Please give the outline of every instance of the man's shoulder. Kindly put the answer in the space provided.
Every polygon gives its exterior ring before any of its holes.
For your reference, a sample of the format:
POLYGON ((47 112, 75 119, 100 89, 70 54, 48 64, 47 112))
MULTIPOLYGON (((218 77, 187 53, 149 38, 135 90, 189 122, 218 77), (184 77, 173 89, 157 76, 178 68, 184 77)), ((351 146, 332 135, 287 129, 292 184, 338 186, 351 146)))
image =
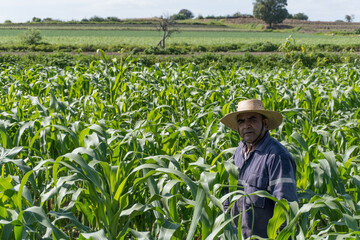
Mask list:
POLYGON ((292 166, 292 169, 296 169, 296 165, 295 160, 288 150, 280 142, 273 138, 272 138, 268 145, 267 146, 267 151, 268 159, 267 163, 269 167, 274 166, 279 164, 283 166, 292 166))
POLYGON ((284 145, 279 142, 279 141, 272 137, 270 137, 267 142, 266 145, 265 150, 269 153, 279 155, 290 155, 289 151, 286 149, 284 145))

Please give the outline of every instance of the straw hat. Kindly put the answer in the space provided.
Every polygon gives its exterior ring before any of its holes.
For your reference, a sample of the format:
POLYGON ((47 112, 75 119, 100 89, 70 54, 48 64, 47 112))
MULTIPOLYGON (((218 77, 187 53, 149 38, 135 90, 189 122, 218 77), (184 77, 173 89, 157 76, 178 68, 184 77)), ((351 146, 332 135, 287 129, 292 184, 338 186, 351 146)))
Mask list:
POLYGON ((254 99, 250 99, 248 100, 244 100, 239 102, 238 104, 237 111, 232 113, 230 113, 223 117, 220 121, 226 126, 233 130, 238 131, 238 127, 237 116, 242 113, 253 112, 261 114, 265 116, 268 120, 268 128, 269 130, 277 128, 282 122, 282 116, 279 112, 267 110, 266 111, 263 104, 260 100, 254 99))

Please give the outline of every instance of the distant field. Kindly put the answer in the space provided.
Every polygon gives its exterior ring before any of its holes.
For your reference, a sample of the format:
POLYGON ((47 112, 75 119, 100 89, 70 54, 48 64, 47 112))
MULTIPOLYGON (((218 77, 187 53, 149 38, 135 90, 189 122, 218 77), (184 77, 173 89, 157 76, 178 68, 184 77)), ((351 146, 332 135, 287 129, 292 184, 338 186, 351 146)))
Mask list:
MULTIPOLYGON (((167 44, 178 44, 201 45, 207 46, 210 45, 235 44, 243 43, 270 42, 276 44, 284 42, 290 35, 295 39, 297 44, 304 44, 308 45, 321 44, 348 45, 360 44, 360 37, 352 35, 335 35, 335 36, 320 34, 290 33, 274 32, 244 32, 236 31, 232 32, 228 31, 182 31, 173 35, 168 40, 167 44)), ((161 32, 154 30, 143 30, 141 31, 131 30, 70 30, 42 29, 41 34, 43 37, 43 41, 49 44, 78 45, 120 45, 151 46, 155 45, 161 39, 161 32)), ((0 44, 13 44, 20 43, 20 39, 19 35, 27 30, 11 29, 0 29, 0 44)))

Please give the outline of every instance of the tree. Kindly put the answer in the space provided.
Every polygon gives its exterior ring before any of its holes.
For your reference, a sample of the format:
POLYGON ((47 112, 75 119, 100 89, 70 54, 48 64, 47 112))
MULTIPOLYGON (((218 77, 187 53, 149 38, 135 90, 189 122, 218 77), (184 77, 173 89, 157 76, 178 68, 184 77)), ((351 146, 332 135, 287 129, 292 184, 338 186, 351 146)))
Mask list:
POLYGON ((280 23, 288 16, 288 12, 286 8, 287 4, 287 0, 256 0, 254 4, 253 13, 254 17, 262 20, 266 23, 269 24, 269 28, 273 28, 272 27, 273 24, 280 23))
POLYGON ((186 19, 192 19, 194 17, 193 13, 189 10, 185 9, 181 9, 178 14, 182 14, 184 15, 186 19))
POLYGON ((185 20, 186 18, 184 14, 178 13, 180 14, 176 14, 170 17, 173 19, 176 20, 185 20))
POLYGON ((350 23, 351 22, 353 21, 355 17, 353 16, 355 15, 346 15, 345 18, 346 21, 350 23))
POLYGON ((170 37, 172 33, 179 31, 175 28, 175 19, 171 17, 167 16, 163 17, 163 16, 159 19, 158 24, 158 30, 163 32, 162 37, 162 38, 157 45, 163 48, 165 48, 165 43, 166 39, 170 37))
POLYGON ((121 21, 118 17, 112 16, 113 17, 108 17, 107 16, 106 21, 111 22, 121 22, 121 21))
POLYGON ((32 20, 32 22, 36 23, 34 22, 39 23, 42 21, 41 18, 35 17, 33 17, 32 20))
POLYGON ((232 17, 236 17, 234 18, 238 17, 242 17, 243 15, 239 12, 237 12, 233 14, 232 17))
POLYGON ((94 22, 104 22, 105 20, 103 17, 97 16, 96 15, 92 17, 89 19, 89 21, 94 22))
POLYGON ((293 18, 293 19, 304 20, 308 20, 308 16, 303 13, 298 13, 294 15, 293 18))

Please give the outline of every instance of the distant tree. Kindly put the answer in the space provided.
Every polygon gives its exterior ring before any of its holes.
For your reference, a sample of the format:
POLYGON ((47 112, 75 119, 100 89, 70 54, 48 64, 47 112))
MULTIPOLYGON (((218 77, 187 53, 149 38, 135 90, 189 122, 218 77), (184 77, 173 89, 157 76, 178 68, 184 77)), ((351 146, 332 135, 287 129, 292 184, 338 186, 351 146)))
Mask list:
POLYGON ((175 27, 175 19, 172 18, 168 16, 163 16, 159 19, 158 24, 158 31, 162 31, 162 38, 157 45, 163 48, 165 48, 166 44, 166 39, 170 37, 174 32, 178 32, 178 31, 175 27))
POLYGON ((103 22, 106 20, 103 18, 98 16, 94 16, 90 18, 89 21, 96 22, 103 22))
POLYGON ((353 16, 355 15, 346 15, 345 18, 346 21, 350 23, 351 22, 353 21, 355 17, 353 16))
POLYGON ((287 4, 287 0, 256 0, 254 4, 253 13, 254 17, 262 20, 266 23, 269 24, 269 28, 273 28, 272 27, 273 24, 280 23, 288 16, 288 12, 286 8, 287 4))
POLYGON ((13 22, 10 20, 5 20, 4 23, 7 24, 11 24, 13 22))
POLYGON ((351 16, 349 15, 345 15, 345 19, 347 22, 351 22, 351 16))
POLYGON ((242 14, 239 12, 237 12, 233 14, 232 17, 242 17, 242 14))
POLYGON ((308 16, 303 13, 298 13, 294 15, 293 18, 293 19, 304 20, 308 20, 308 16))
POLYGON ((121 22, 121 20, 117 17, 107 17, 106 20, 110 22, 121 22))
POLYGON ((32 20, 32 22, 36 23, 40 23, 42 21, 41 18, 33 17, 32 20))
POLYGON ((186 16, 184 14, 180 13, 178 14, 176 14, 170 17, 174 20, 185 20, 186 18, 186 16))
POLYGON ((61 20, 54 19, 49 17, 48 17, 43 19, 42 18, 42 22, 47 23, 59 23, 63 21, 61 20))
POLYGON ((215 15, 209 15, 204 18, 206 19, 215 19, 216 18, 215 15))
POLYGON ((190 19, 194 18, 194 16, 192 12, 190 10, 186 9, 181 9, 178 14, 182 14, 184 15, 186 19, 190 19))

